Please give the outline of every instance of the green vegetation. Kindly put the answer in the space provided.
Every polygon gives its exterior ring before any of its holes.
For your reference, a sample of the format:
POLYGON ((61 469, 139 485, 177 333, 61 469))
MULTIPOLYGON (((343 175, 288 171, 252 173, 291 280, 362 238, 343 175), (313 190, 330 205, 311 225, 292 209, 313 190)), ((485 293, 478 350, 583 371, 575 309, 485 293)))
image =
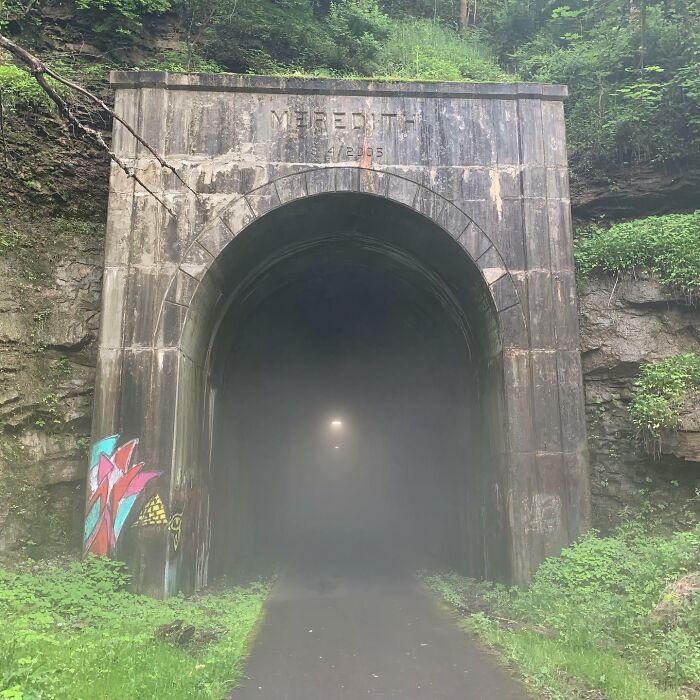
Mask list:
POLYGON ((0 697, 16 700, 35 698, 97 698, 121 700, 125 698, 221 698, 239 676, 249 641, 260 616, 270 585, 261 583, 245 588, 229 589, 188 600, 179 597, 163 602, 125 592, 127 578, 120 564, 107 559, 93 559, 64 566, 41 563, 14 573, 0 568, 0 615, 4 621, 0 628, 0 697), (168 641, 157 634, 158 627, 181 620, 183 628, 194 624, 194 636, 185 644, 168 641))
POLYGON ((487 644, 496 647, 522 672, 528 684, 540 690, 548 698, 565 700, 574 697, 604 697, 610 700, 657 700, 684 697, 683 692, 700 686, 700 598, 685 601, 667 596, 675 611, 672 616, 661 616, 653 612, 667 584, 676 581, 699 566, 700 527, 666 537, 651 533, 638 522, 629 521, 608 537, 599 537, 594 531, 582 537, 576 544, 542 563, 529 590, 511 589, 495 584, 481 583, 451 573, 426 575, 426 584, 463 615, 466 628, 487 644))
POLYGON ((679 413, 689 393, 700 388, 700 354, 692 352, 684 355, 676 356, 642 366, 639 379, 635 382, 630 411, 634 423, 652 446, 657 446, 662 439, 664 433, 678 427, 679 413))
POLYGON ((700 211, 692 214, 676 214, 647 218, 616 224, 607 229, 592 225, 581 231, 576 242, 575 252, 578 274, 583 278, 596 273, 633 273, 643 270, 651 271, 659 281, 681 295, 695 300, 700 290, 700 211))
MULTIPOLYGON (((457 0, 131 0, 72 0, 76 27, 102 47, 105 56, 118 63, 116 50, 144 47, 145 33, 165 23, 174 30, 181 46, 145 56, 137 67, 185 71, 221 71, 332 76, 383 77, 394 79, 496 81, 517 80, 559 82, 569 85, 568 141, 571 166, 577 175, 601 174, 625 165, 698 162, 700 151, 700 5, 692 0, 609 0, 605 2, 574 0, 564 4, 541 0, 468 0, 467 26, 461 27, 457 0)), ((41 29, 43 22, 52 22, 50 8, 55 3, 24 3, 19 0, 0 0, 0 26, 41 29)))
POLYGON ((613 0, 604 3, 578 0, 565 4, 536 1, 510 0, 491 22, 502 30, 495 35, 506 53, 511 53, 513 66, 526 79, 569 84, 571 96, 568 106, 569 155, 579 173, 619 166, 697 158, 700 151, 700 5, 682 0, 630 2, 626 0, 613 0))
POLYGON ((92 30, 98 33, 105 32, 114 32, 127 35, 142 23, 143 19, 151 15, 162 14, 171 8, 171 0, 75 0, 76 7, 87 15, 90 21, 92 30))
POLYGON ((461 35, 440 24, 435 24, 427 20, 406 20, 396 25, 380 53, 380 60, 388 76, 392 78, 430 80, 493 82, 504 82, 515 79, 499 67, 488 46, 473 37, 461 35))
MULTIPOLYGON (((29 72, 12 64, 1 64, 2 55, 0 53, 0 92, 3 102, 3 109, 7 111, 15 111, 18 107, 48 110, 53 109, 53 104, 41 87, 29 72)), ((64 87, 49 77, 48 80, 60 94, 65 94, 64 87)))

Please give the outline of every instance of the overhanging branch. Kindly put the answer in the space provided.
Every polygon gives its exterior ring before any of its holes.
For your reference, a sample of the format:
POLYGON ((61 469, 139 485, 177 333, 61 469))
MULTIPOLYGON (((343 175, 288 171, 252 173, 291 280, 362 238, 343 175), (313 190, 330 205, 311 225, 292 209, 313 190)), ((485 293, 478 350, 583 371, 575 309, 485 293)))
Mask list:
POLYGON ((71 109, 68 103, 48 81, 47 76, 85 97, 107 113, 126 129, 128 133, 154 157, 162 168, 171 171, 179 182, 198 199, 198 195, 184 180, 172 165, 165 160, 134 128, 97 96, 78 84, 58 74, 41 60, 0 33, 0 47, 5 49, 29 68, 30 72, 47 95, 57 107, 61 115, 80 133, 98 145, 120 169, 160 203, 175 218, 176 214, 163 199, 144 183, 132 167, 126 163, 110 149, 101 133, 81 121, 71 109))

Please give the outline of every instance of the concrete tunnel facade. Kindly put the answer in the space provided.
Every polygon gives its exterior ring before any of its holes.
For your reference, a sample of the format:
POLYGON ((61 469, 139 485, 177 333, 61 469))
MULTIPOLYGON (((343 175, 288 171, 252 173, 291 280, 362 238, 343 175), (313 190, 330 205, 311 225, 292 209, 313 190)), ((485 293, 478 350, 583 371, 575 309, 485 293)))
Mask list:
POLYGON ((379 539, 383 514, 396 514, 384 533, 387 547, 418 543, 469 575, 526 584, 539 562, 575 539, 589 525, 589 490, 563 110, 563 86, 367 82, 242 76, 115 72, 116 110, 176 169, 176 177, 115 122, 113 149, 168 206, 164 206, 114 166, 111 173, 102 312, 84 542, 85 551, 126 560, 138 590, 159 597, 204 586, 216 576, 231 574, 259 550, 288 551, 290 532, 304 541, 304 523, 324 517, 323 531, 379 539), (324 486, 307 455, 321 443, 313 436, 316 405, 333 412, 346 398, 355 431, 353 466, 324 486), (364 468, 371 482, 354 478, 364 468))

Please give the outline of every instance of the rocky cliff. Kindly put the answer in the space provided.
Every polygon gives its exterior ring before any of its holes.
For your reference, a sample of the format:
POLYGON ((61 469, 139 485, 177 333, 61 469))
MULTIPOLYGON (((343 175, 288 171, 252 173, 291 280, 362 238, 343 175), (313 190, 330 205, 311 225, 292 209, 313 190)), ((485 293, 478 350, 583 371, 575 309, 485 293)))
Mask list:
POLYGON ((632 387, 641 363, 698 350, 700 340, 700 314, 698 308, 676 299, 662 289, 652 278, 610 278, 589 280, 580 291, 581 345, 587 404, 587 416, 593 487, 594 525, 604 528, 613 523, 623 506, 638 507, 643 504, 667 510, 668 521, 683 521, 699 511, 696 489, 700 484, 700 454, 697 449, 700 432, 700 413, 695 396, 689 397, 682 417, 680 430, 663 441, 661 458, 651 459, 631 422, 628 410, 632 387))
POLYGON ((100 228, 69 220, 24 222, 2 227, 7 249, 0 257, 0 508, 0 553, 25 549, 26 553, 49 554, 76 548, 83 517, 83 486, 91 420, 96 336, 99 320, 103 237, 100 228))

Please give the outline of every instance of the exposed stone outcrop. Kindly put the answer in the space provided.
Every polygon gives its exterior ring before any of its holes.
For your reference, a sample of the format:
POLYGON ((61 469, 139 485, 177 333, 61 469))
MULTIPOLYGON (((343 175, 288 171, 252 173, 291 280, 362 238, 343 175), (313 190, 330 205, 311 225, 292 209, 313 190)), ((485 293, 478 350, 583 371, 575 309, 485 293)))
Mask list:
POLYGON ((74 549, 78 544, 83 511, 83 485, 92 411, 95 354, 94 345, 98 329, 102 266, 102 232, 98 226, 73 232, 69 221, 61 221, 57 231, 56 222, 21 222, 13 219, 11 248, 0 257, 0 518, 0 556, 17 551, 33 554, 74 549))
POLYGON ((700 438, 700 418, 697 403, 689 401, 684 414, 681 432, 663 443, 663 454, 659 460, 652 459, 646 451, 630 419, 628 409, 632 387, 641 363, 698 350, 700 338, 700 315, 698 309, 674 298, 650 278, 589 279, 580 291, 581 335, 593 482, 593 504, 595 524, 604 528, 615 522, 619 510, 626 505, 638 505, 645 501, 657 504, 668 503, 669 521, 688 518, 687 508, 700 481, 700 463, 691 460, 691 447, 700 438))
POLYGON ((697 208, 700 197, 700 169, 676 164, 665 168, 640 165, 615 171, 611 170, 601 177, 590 176, 585 179, 573 178, 571 190, 573 215, 583 219, 597 219, 601 217, 611 220, 665 214, 681 211, 692 211, 697 208))
POLYGON ((687 397, 682 410, 678 429, 665 437, 661 444, 661 453, 670 454, 682 459, 692 461, 700 464, 700 395, 694 393, 687 397))

